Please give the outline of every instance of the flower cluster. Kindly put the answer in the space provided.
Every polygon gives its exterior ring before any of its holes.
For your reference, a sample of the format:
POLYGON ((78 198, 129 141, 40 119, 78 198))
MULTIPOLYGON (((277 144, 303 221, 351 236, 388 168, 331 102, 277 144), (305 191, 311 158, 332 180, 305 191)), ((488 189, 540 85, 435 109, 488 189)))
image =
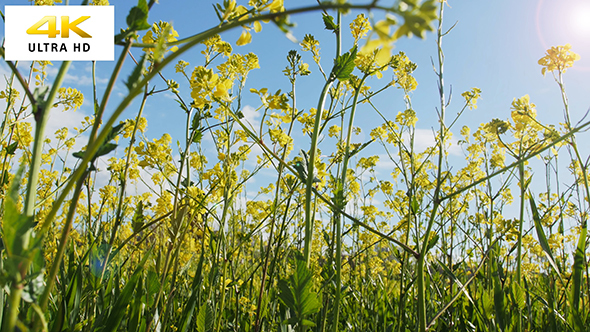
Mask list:
POLYGON ((541 73, 545 75, 546 71, 550 71, 552 72, 556 70, 560 73, 564 73, 566 69, 572 67, 574 62, 580 59, 579 55, 571 51, 571 44, 567 44, 563 46, 556 46, 552 47, 547 51, 545 56, 538 61, 539 65, 543 66, 541 73))

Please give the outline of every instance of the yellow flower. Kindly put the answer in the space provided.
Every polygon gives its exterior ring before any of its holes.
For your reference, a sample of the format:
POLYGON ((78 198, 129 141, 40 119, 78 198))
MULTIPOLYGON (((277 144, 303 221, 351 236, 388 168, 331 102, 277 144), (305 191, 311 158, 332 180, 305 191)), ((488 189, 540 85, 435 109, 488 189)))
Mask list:
POLYGON ((144 48, 143 50, 153 56, 153 60, 157 61, 161 61, 163 58, 165 53, 169 51, 175 52, 177 49, 176 45, 168 49, 167 43, 176 41, 179 35, 174 29, 171 24, 167 22, 159 21, 159 23, 154 23, 151 30, 150 29, 142 39, 143 43, 151 44, 155 44, 155 48, 144 48))
POLYGON ((306 33, 303 40, 300 44, 302 48, 303 51, 311 51, 313 58, 316 63, 319 63, 320 59, 320 56, 319 41, 316 40, 313 35, 307 34, 306 33))
POLYGON ((405 126, 411 127, 415 125, 418 119, 416 116, 416 112, 412 109, 408 109, 403 112, 399 112, 397 116, 396 115, 396 120, 400 125, 405 126))
POLYGON ((545 56, 538 61, 539 65, 543 66, 542 70, 542 74, 545 75, 546 71, 551 71, 558 70, 558 72, 563 73, 569 68, 573 66, 573 62, 579 60, 580 56, 575 53, 570 51, 571 47, 570 43, 563 46, 552 47, 547 51, 545 56))
POLYGON ((34 0, 34 4, 38 6, 46 6, 50 5, 51 6, 55 4, 53 3, 62 3, 62 1, 60 0, 34 0))
POLYGON ((340 126, 336 125, 334 125, 329 128, 329 134, 328 132, 329 137, 336 137, 340 134, 341 130, 340 126))
POLYGON ((464 92, 460 95, 465 98, 467 106, 472 110, 477 108, 477 101, 480 97, 481 90, 478 88, 473 88, 469 91, 464 92))
POLYGON ((271 12, 271 13, 283 11, 284 10, 283 5, 283 0, 272 0, 274 1, 270 4, 269 9, 271 12))
POLYGON ((351 33, 352 34, 354 39, 355 39, 355 43, 357 43, 359 39, 363 38, 368 32, 371 28, 371 27, 368 20, 365 16, 365 15, 361 13, 356 17, 350 25, 351 33))
POLYGON ((236 42, 236 45, 241 46, 248 44, 252 41, 252 36, 249 31, 248 31, 244 29, 241 35, 236 42))
POLYGON ((71 109, 75 110, 74 111, 82 106, 84 99, 83 94, 79 91, 75 89, 71 88, 65 88, 63 87, 58 90, 60 97, 60 103, 64 105, 64 111, 71 109))
POLYGON ((225 79, 218 83, 215 90, 214 95, 216 97, 226 101, 229 100, 229 90, 231 90, 233 83, 230 79, 225 79))

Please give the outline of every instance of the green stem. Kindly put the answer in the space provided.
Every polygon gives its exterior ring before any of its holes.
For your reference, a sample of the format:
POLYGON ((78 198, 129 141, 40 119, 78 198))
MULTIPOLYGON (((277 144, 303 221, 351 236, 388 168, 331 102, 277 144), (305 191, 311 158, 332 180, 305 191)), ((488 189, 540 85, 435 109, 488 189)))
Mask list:
MULTIPOLYGON (((342 170, 339 188, 335 189, 338 191, 341 190, 341 195, 337 195, 341 200, 338 205, 339 210, 345 210, 346 202, 346 198, 345 194, 347 191, 347 174, 350 155, 350 143, 352 135, 353 125, 359 95, 362 87, 368 75, 366 73, 361 80, 358 87, 355 89, 347 132, 345 148, 342 164, 342 170)), ((339 313, 341 298, 341 288, 342 252, 342 221, 339 213, 335 213, 335 230, 336 252, 336 284, 334 310, 334 320, 333 331, 338 332, 339 313)))
MULTIPOLYGON (((40 232, 46 232, 68 194, 73 187, 78 178, 80 178, 84 172, 87 165, 103 143, 110 131, 110 129, 121 114, 129 105, 141 92, 146 84, 165 67, 194 46, 220 33, 257 21, 266 20, 270 20, 292 14, 301 13, 330 8, 371 9, 379 9, 389 11, 394 11, 390 8, 382 8, 373 3, 366 5, 350 5, 324 4, 315 6, 311 6, 288 10, 278 13, 270 13, 252 17, 239 21, 234 21, 208 30, 183 40, 184 45, 164 59, 157 67, 159 71, 151 71, 144 76, 128 93, 113 112, 111 116, 105 124, 103 129, 95 140, 89 142, 86 152, 80 163, 81 166, 74 171, 70 179, 57 199, 43 222, 41 223, 40 232)), ((107 88, 111 89, 114 82, 112 77, 107 88)), ((136 46, 149 47, 154 45, 135 44, 131 45, 136 46)), ((103 104, 106 104, 107 96, 103 100, 103 104)))
MULTIPOLYGON (((29 217, 33 217, 37 191, 37 187, 42 157, 42 151, 44 140, 45 127, 49 116, 49 111, 53 106, 53 101, 65 77, 67 71, 71 62, 65 60, 62 64, 54 82, 51 90, 46 100, 38 108, 39 104, 34 107, 36 124, 31 163, 29 170, 29 177, 27 185, 27 190, 24 205, 24 214, 29 217)), ((8 310, 4 317, 3 326, 3 332, 13 332, 17 319, 23 287, 22 282, 30 266, 30 261, 26 260, 22 260, 22 264, 19 268, 19 272, 15 274, 15 279, 10 287, 10 292, 8 310)), ((28 236, 23 236, 24 241, 23 248, 28 248, 28 236)), ((33 103, 35 99, 31 99, 33 103)), ((32 232, 31 228, 28 232, 32 232)))
MULTIPOLYGON (((60 266, 62 261, 66 246, 72 226, 78 201, 81 193, 81 188, 84 182, 83 180, 78 182, 74 191, 72 199, 62 231, 58 247, 48 275, 46 279, 46 285, 42 294, 39 300, 39 306, 43 312, 45 311, 47 306, 48 300, 60 266)), ((36 320, 35 330, 39 330, 42 326, 40 324, 40 320, 36 320)))
POLYGON ((304 250, 304 255, 307 267, 310 265, 312 238, 313 240, 313 220, 312 201, 311 197, 313 186, 317 144, 319 133, 320 124, 322 117, 323 109, 328 92, 334 81, 334 78, 330 77, 325 84, 321 93, 316 112, 316 115, 311 140, 312 138, 309 154, 309 160, 307 172, 305 204, 305 227, 304 250))
POLYGON ((134 144, 139 121, 141 117, 147 100, 148 94, 148 89, 146 85, 144 94, 136 119, 131 135, 126 157, 125 166, 122 174, 121 174, 119 190, 119 198, 116 211, 115 219, 115 223, 111 233, 111 236, 109 242, 109 248, 105 260, 106 262, 108 259, 113 245, 119 228, 121 224, 123 217, 123 206, 125 194, 125 190, 127 182, 127 176, 130 164, 131 154, 133 150, 132 148, 134 144))
MULTIPOLYGON (((319 192, 314 188, 312 188, 312 192, 323 202, 334 211, 336 211, 357 225, 378 236, 388 240, 397 245, 415 258, 419 258, 419 253, 406 244, 392 237, 377 230, 366 223, 354 217, 342 210, 339 210, 337 206, 329 199, 319 192)), ((290 165, 265 145, 236 114, 232 112, 230 115, 242 128, 248 135, 251 139, 255 140, 260 148, 267 154, 272 157, 278 162, 284 165, 290 172, 296 176, 298 176, 298 172, 290 165)))
POLYGON ((444 67, 444 54, 442 48, 442 38, 444 35, 442 29, 444 6, 444 2, 440 1, 439 22, 437 33, 438 63, 438 80, 440 105, 438 147, 439 148, 438 155, 436 185, 433 197, 433 205, 428 223, 421 246, 418 248, 420 255, 418 259, 417 266, 418 300, 418 307, 419 331, 425 332, 427 328, 426 306, 425 271, 425 259, 429 249, 430 233, 436 219, 437 210, 440 205, 441 201, 439 196, 444 178, 442 174, 442 170, 444 155, 444 142, 446 137, 447 129, 445 125, 445 113, 446 105, 444 87, 443 71, 444 67))
POLYGON ((563 135, 549 144, 528 154, 520 159, 492 173, 488 176, 479 179, 466 186, 459 189, 447 195, 440 198, 440 201, 443 201, 452 198, 461 194, 466 191, 471 189, 482 183, 487 181, 512 169, 522 162, 526 161, 533 158, 554 147, 560 143, 566 141, 571 138, 577 133, 581 131, 590 126, 590 121, 584 123, 579 126, 572 129, 567 133, 563 135))
MULTIPOLYGON (((517 253, 516 281, 516 283, 522 290, 522 239, 524 223, 525 198, 526 192, 526 183, 525 174, 524 163, 520 163, 518 166, 519 173, 520 197, 519 226, 518 230, 517 253)), ((517 331, 522 331, 522 312, 519 306, 518 308, 517 327, 517 331)))
MULTIPOLYGON (((586 260, 587 224, 587 217, 585 213, 580 213, 581 223, 581 227, 580 236, 578 240, 576 252, 574 256, 573 279, 572 285, 573 291, 573 307, 577 310, 580 306, 582 278, 582 265, 576 261, 584 262, 585 266, 587 264, 586 260)), ((587 165, 581 157, 578 149, 575 135, 573 133, 569 142, 574 152, 582 174, 582 179, 586 196, 583 201, 587 202, 590 197, 590 188, 587 170, 587 165)), ((571 127, 571 123, 569 111, 569 104, 563 80, 562 72, 560 70, 557 81, 560 88, 561 95, 564 106, 564 114, 567 128, 569 131, 571 127)), ((590 276, 587 275, 587 292, 590 292, 590 276)), ((587 211, 581 208, 580 211, 587 211)))
POLYGON ((27 185, 27 189, 24 207, 24 213, 28 216, 33 216, 37 192, 38 176, 42 158, 42 152, 45 135, 45 128, 51 108, 53 108, 53 101, 64 79, 71 62, 69 61, 63 62, 57 75, 53 83, 52 88, 46 100, 40 106, 37 100, 38 107, 35 111, 35 117, 36 123, 34 144, 33 142, 32 158, 29 173, 29 179, 27 185))

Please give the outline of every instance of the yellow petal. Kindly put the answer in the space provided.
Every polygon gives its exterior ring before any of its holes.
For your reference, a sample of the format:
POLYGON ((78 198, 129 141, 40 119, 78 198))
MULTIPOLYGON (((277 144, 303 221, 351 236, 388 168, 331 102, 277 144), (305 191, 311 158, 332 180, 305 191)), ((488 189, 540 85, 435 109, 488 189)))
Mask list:
POLYGON ((248 44, 251 42, 252 38, 251 34, 248 31, 244 30, 243 30, 241 35, 237 41, 236 40, 236 45, 241 46, 248 44))
POLYGON ((261 23, 259 21, 255 21, 257 22, 254 22, 254 31, 257 33, 261 31, 262 29, 261 23))

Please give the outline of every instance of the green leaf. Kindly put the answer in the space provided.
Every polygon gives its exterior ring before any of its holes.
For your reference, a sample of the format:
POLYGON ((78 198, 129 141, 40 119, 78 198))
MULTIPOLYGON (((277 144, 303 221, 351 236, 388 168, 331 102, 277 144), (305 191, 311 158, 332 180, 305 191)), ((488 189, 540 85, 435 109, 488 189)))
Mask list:
POLYGON ((419 211, 420 204, 417 200, 415 195, 413 195, 411 201, 410 208, 412 215, 416 215, 419 211))
POLYGON ((296 322, 300 325, 305 325, 305 317, 320 311, 320 303, 316 294, 311 291, 312 283, 312 274, 306 265, 305 260, 301 257, 295 258, 296 271, 289 277, 289 281, 283 280, 279 280, 279 298, 293 313, 292 317, 289 321, 296 322))
POLYGON ((155 301, 155 298, 161 286, 160 280, 158 274, 153 270, 149 270, 147 274, 146 283, 146 290, 148 299, 147 304, 148 306, 152 307, 155 301))
POLYGON ((134 232, 134 233, 138 233, 141 229, 143 226, 145 221, 145 217, 143 213, 143 201, 140 200, 136 207, 136 209, 132 218, 132 228, 134 232))
POLYGON ((115 138, 116 138, 117 134, 118 136, 124 128, 127 123, 128 122, 122 122, 117 125, 112 127, 110 131, 105 140, 105 142, 108 142, 115 138))
POLYGON ((9 257, 15 257, 14 263, 17 264, 24 258, 26 252, 30 247, 30 242, 34 225, 34 221, 33 216, 27 216, 20 212, 17 206, 19 198, 19 188, 24 170, 24 166, 20 166, 14 177, 5 197, 4 208, 4 214, 2 222, 2 237, 6 251, 9 257))
POLYGON ((417 3, 408 4, 407 1, 403 1, 404 5, 410 9, 400 10, 400 14, 403 18, 404 22, 393 35, 393 39, 398 39, 404 36, 416 35, 420 38, 424 38, 426 31, 433 31, 433 27, 429 24, 437 18, 437 2, 433 0, 424 1, 418 8, 417 3))
POLYGON ((326 30, 330 30, 334 32, 335 33, 338 31, 339 27, 335 22, 334 24, 334 19, 332 16, 325 14, 323 14, 323 19, 325 27, 326 30))
POLYGON ((128 323, 128 332, 136 332, 140 330, 142 315, 142 308, 145 302, 142 300, 144 293, 143 278, 139 278, 135 293, 135 297, 130 307, 130 317, 128 323))
POLYGON ((561 273, 558 267, 552 254, 552 252, 545 234, 542 226, 541 221, 534 198, 531 193, 530 195, 529 202, 530 204, 534 222, 539 242, 550 264, 554 268, 558 275, 561 280, 561 273))
POLYGON ((204 303, 200 308, 197 316, 196 323, 197 331, 202 332, 211 331, 213 327, 214 317, 213 310, 209 303, 204 303))
POLYGON ((116 149, 117 145, 118 144, 112 143, 105 143, 107 144, 103 144, 98 150, 96 154, 93 158, 93 160, 97 158, 98 157, 105 155, 111 152, 116 149))
POLYGON ((298 173, 299 177, 300 178, 302 182, 306 182, 307 177, 306 172, 306 171, 302 162, 300 161, 296 161, 293 166, 295 166, 294 167, 298 173))
POLYGON ((133 71, 125 84, 128 88, 130 91, 136 88, 137 87, 137 83, 141 80, 141 77, 145 70, 145 65, 147 61, 147 57, 145 53, 144 52, 141 59, 138 64, 133 71))
POLYGON ((199 130, 194 133, 192 139, 192 143, 197 143, 197 144, 201 142, 203 136, 202 131, 199 130))
POLYGON ((481 299, 482 299, 482 307, 486 318, 488 319, 492 318, 492 317, 494 313, 494 304, 493 297, 488 294, 490 293, 486 292, 483 292, 481 299))
POLYGON ((355 45, 351 50, 351 51, 344 54, 340 56, 338 56, 336 60, 330 76, 333 79, 338 79, 342 81, 348 80, 351 74, 355 67, 355 62, 357 51, 357 46, 355 45))
POLYGON ((426 252, 427 252, 435 246, 439 239, 439 235, 437 234, 434 235, 434 236, 430 238, 427 245, 426 252))
POLYGON ((506 324, 506 303, 504 295, 504 292, 500 278, 500 272, 501 267, 500 262, 497 256, 499 249, 497 243, 491 253, 491 272, 494 284, 494 302, 496 314, 496 322, 500 328, 501 331, 504 331, 506 324))
POLYGON ((526 300, 526 295, 525 291, 519 283, 513 283, 512 282, 511 287, 513 291, 514 301, 518 309, 521 311, 525 308, 526 300))
MULTIPOLYGON (((112 127, 109 133, 105 139, 105 143, 98 149, 95 155, 91 158, 91 162, 95 162, 96 158, 107 154, 113 151, 118 145, 114 143, 108 143, 113 139, 121 132, 126 124, 126 122, 121 123, 112 127)), ((86 151, 79 151, 72 154, 75 158, 83 159, 86 151)), ((89 170, 90 171, 96 170, 93 164, 89 170)))
POLYGON ((203 279, 202 276, 202 270, 204 259, 204 253, 202 250, 199 261, 192 283, 191 290, 191 294, 187 303, 182 313, 182 317, 180 321, 182 324, 180 330, 182 332, 186 332, 191 322, 193 314, 198 298, 200 291, 201 284, 203 279))
MULTIPOLYGON (((199 128, 200 128, 201 120, 201 113, 200 111, 196 111, 194 115, 192 120, 191 121, 191 125, 190 130, 195 130, 199 128)), ((188 112, 188 110, 184 104, 177 100, 176 100, 179 104, 181 108, 187 112, 188 112)))
POLYGON ((574 254, 573 274, 572 276, 573 280, 572 289, 572 296, 573 300, 572 307, 576 309, 579 308, 580 303, 581 291, 582 279, 585 260, 587 229, 586 225, 581 226, 581 230, 576 250, 574 254))
POLYGON ((375 139, 372 139, 367 142, 363 143, 362 145, 357 148, 356 148, 350 153, 350 157, 351 157, 362 151, 364 149, 369 145, 375 141, 375 139))
POLYGON ((113 332, 117 330, 123 318, 127 313, 127 308, 130 303, 134 291, 137 284, 143 273, 144 266, 151 253, 151 248, 145 255, 142 260, 137 266, 134 272, 125 285, 125 286, 116 299, 106 320, 106 324, 102 332, 113 332))
POLYGON ((18 146, 18 142, 14 141, 16 142, 14 142, 6 147, 5 146, 5 151, 6 155, 14 155, 15 151, 18 146))
POLYGON ((85 151, 81 150, 82 151, 79 151, 72 153, 73 157, 80 159, 83 159, 84 157, 85 151))
POLYGON ((139 0, 138 5, 132 8, 131 9, 126 19, 128 25, 130 30, 146 30, 152 27, 147 21, 149 9, 146 0, 139 0))

